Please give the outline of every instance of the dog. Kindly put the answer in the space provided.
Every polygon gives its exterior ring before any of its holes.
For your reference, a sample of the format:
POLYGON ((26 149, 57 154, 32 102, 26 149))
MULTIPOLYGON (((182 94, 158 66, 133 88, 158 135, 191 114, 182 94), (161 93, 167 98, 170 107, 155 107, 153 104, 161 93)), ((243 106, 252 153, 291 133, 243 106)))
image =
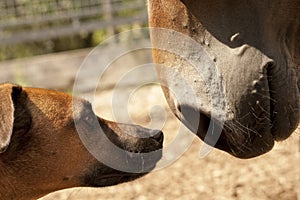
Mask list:
POLYGON ((46 89, 23 87, 13 84, 0 84, 0 187, 0 199, 36 199, 54 191, 74 187, 98 187, 109 186, 133 180, 140 177, 155 168, 156 164, 162 155, 163 132, 148 129, 135 125, 123 124, 110 121, 95 116, 90 103, 85 100, 73 97, 65 93, 46 89), (138 155, 152 153, 150 157, 145 158, 138 155), (100 127, 98 131, 96 126, 100 127))

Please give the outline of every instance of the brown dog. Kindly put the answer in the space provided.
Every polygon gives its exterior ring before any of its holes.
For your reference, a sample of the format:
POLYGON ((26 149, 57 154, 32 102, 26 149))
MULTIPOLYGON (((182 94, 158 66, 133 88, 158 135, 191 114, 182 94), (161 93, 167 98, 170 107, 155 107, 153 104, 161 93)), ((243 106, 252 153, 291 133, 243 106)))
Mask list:
POLYGON ((54 191, 66 188, 82 186, 91 186, 95 187, 108 186, 135 179, 148 172, 155 167, 156 162, 161 158, 161 152, 163 135, 160 131, 156 132, 139 126, 114 123, 95 116, 91 106, 87 101, 73 97, 67 94, 55 91, 33 88, 23 88, 17 85, 9 84, 0 84, 0 91, 0 178, 0 199, 35 199, 54 191), (90 152, 99 154, 100 159, 116 164, 117 170, 97 160, 90 152), (149 158, 139 157, 142 153, 157 152, 149 158), (121 148, 126 151, 115 151, 115 147, 121 148), (96 130, 95 125, 101 127, 102 131, 96 130), (84 145, 82 141, 86 144, 88 148, 84 145), (121 169, 126 169, 124 173, 121 169))

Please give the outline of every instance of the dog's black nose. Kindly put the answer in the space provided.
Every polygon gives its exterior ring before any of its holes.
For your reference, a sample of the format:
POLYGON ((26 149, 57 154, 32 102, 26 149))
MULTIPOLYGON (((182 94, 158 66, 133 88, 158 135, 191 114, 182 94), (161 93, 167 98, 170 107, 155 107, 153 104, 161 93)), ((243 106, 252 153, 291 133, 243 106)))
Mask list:
POLYGON ((153 135, 150 137, 160 143, 162 143, 164 138, 163 132, 158 130, 153 130, 151 135, 153 135))

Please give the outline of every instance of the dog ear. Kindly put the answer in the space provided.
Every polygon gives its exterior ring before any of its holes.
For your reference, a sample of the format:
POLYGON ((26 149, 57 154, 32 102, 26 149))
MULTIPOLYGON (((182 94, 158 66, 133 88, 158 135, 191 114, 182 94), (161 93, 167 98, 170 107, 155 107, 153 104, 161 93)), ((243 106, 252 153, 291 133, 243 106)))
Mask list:
POLYGON ((4 85, 0 85, 0 153, 1 153, 5 152, 8 147, 9 146, 13 130, 14 120, 14 113, 15 109, 14 102, 14 96, 20 94, 22 90, 22 87, 17 85, 9 84, 2 84, 4 85))

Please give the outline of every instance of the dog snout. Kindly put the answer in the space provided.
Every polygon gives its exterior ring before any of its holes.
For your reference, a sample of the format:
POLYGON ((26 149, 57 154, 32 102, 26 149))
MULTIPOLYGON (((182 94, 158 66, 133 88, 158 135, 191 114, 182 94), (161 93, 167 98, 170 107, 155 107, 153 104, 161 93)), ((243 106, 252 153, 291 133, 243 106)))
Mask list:
POLYGON ((163 132, 158 130, 152 130, 151 133, 152 136, 150 137, 153 139, 157 142, 161 144, 163 143, 164 137, 163 132))
POLYGON ((156 151, 162 149, 163 145, 164 136, 162 131, 158 130, 154 130, 148 129, 138 126, 133 126, 133 130, 132 128, 130 132, 123 132, 123 133, 119 138, 122 144, 122 147, 126 150, 130 152, 141 153, 147 153, 156 151))

